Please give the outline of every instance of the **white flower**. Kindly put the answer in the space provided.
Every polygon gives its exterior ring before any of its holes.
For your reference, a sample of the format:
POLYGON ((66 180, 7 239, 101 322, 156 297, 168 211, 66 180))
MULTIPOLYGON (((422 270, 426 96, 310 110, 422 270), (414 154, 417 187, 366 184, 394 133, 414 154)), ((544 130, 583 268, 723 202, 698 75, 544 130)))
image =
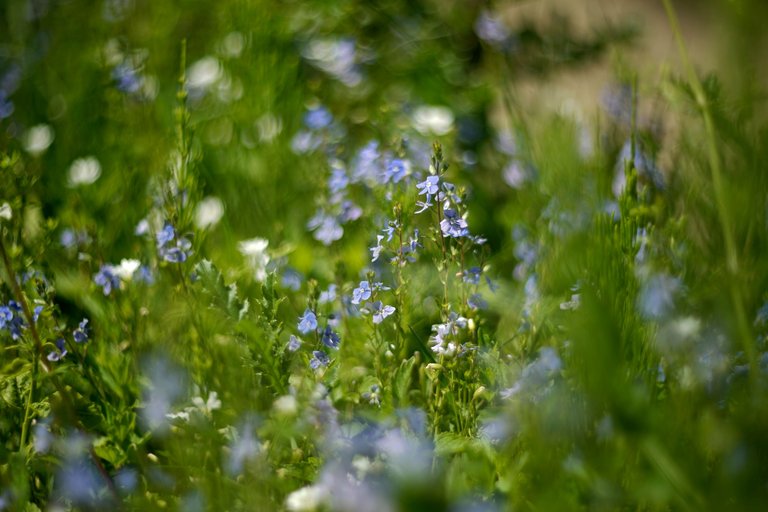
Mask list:
POLYGON ((219 62, 215 57, 207 56, 197 61, 188 69, 187 76, 187 84, 190 89, 204 90, 208 88, 219 80, 222 74, 222 70, 219 62))
POLYGON ((0 219, 11 220, 12 216, 12 210, 9 204, 10 203, 4 202, 0 207, 0 219))
POLYGON ((285 395, 280 397, 274 402, 273 406, 277 414, 284 416, 292 416, 296 414, 298 410, 296 398, 292 395, 285 395))
POLYGON ((288 495, 285 503, 287 510, 295 512, 306 512, 316 510, 322 503, 325 499, 327 494, 326 489, 320 486, 314 485, 310 485, 297 490, 288 495))
POLYGON ((125 281, 129 281, 132 279, 133 275, 140 266, 141 264, 139 260, 133 259, 122 259, 120 265, 112 267, 112 272, 122 280, 125 281))
POLYGON ((452 129, 454 121, 454 116, 450 109, 446 107, 434 106, 424 106, 416 108, 413 115, 413 120, 414 126, 420 133, 425 134, 445 135, 452 129))
POLYGON ((253 269, 255 273, 255 279, 258 281, 264 281, 266 278, 266 267, 269 262, 269 257, 266 251, 269 244, 268 240, 256 237, 252 239, 241 241, 238 246, 240 251, 246 258, 249 264, 253 269))
POLYGON ((41 154, 50 146, 54 139, 54 134, 52 129, 49 125, 41 124, 33 127, 26 131, 24 138, 24 149, 33 156, 37 156, 41 154))
POLYGON ((69 169, 69 177, 68 182, 70 187, 75 187, 81 185, 86 185, 94 183, 101 176, 101 167, 99 162, 94 156, 87 156, 87 157, 76 159, 71 165, 69 169))
POLYGON ((213 196, 210 196, 203 199, 197 206, 195 214, 195 223, 198 228, 202 229, 213 226, 219 222, 223 215, 224 209, 222 201, 218 198, 213 196))

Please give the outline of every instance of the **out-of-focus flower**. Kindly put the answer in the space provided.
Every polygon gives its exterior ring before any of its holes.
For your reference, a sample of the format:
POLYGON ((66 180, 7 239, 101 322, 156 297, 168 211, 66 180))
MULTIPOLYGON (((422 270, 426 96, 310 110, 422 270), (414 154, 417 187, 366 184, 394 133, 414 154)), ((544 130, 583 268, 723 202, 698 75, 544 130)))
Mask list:
POLYGON ((23 139, 24 149, 33 156, 38 156, 45 152, 52 143, 54 139, 54 133, 51 127, 45 124, 39 124, 27 130, 23 139))
POLYGON ((222 218, 224 211, 224 207, 222 201, 218 198, 213 196, 209 196, 200 201, 195 211, 195 224, 200 229, 204 229, 216 225, 222 218))

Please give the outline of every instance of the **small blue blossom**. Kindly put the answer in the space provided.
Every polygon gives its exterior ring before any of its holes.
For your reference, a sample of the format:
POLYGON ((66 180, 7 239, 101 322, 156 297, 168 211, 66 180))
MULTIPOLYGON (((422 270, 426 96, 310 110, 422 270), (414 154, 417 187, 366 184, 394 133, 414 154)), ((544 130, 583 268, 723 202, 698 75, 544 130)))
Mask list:
POLYGON ((336 291, 337 287, 336 284, 330 284, 327 290, 320 293, 318 300, 320 304, 330 303, 336 300, 336 291))
POLYGON ((419 195, 426 195, 426 202, 430 202, 431 198, 438 193, 439 189, 439 176, 433 175, 429 175, 423 182, 417 183, 416 187, 420 190, 419 195))
POLYGON ((470 284, 474 285, 478 285, 480 278, 482 274, 482 268, 478 266, 474 266, 463 271, 463 281, 470 284))
POLYGON ((333 349, 338 349, 340 342, 340 336, 332 329, 330 325, 327 325, 323 331, 321 337, 321 342, 326 346, 333 349))
POLYGON ((127 94, 134 94, 140 91, 142 80, 133 67, 126 63, 120 63, 112 70, 112 77, 118 90, 127 94))
POLYGON ((33 320, 36 324, 44 308, 44 306, 40 305, 34 307, 33 314, 33 320))
POLYGON ((138 282, 142 282, 146 284, 150 285, 154 283, 154 277, 150 268, 142 264, 134 276, 134 280, 138 282))
POLYGON ((303 277, 299 272, 291 268, 286 268, 283 273, 281 281, 281 285, 285 288, 295 291, 301 290, 301 288, 303 277))
POLYGON ((307 334, 316 330, 318 325, 317 322, 317 318, 314 312, 313 313, 310 309, 306 309, 303 315, 299 318, 298 329, 301 334, 307 334))
POLYGON ((407 162, 398 158, 388 161, 384 176, 384 183, 398 183, 406 177, 408 172, 408 167, 407 162))
POLYGON ((79 324, 77 329, 73 330, 73 337, 76 343, 83 343, 89 339, 89 334, 90 328, 88 327, 89 319, 83 319, 79 324))
POLYGON ((65 357, 68 352, 66 349, 65 339, 60 338, 55 341, 56 350, 50 352, 47 356, 48 361, 55 362, 60 360, 65 357))
POLYGON ((467 303, 468 306, 473 309, 479 309, 484 310, 488 308, 488 304, 483 298, 481 294, 477 293, 473 294, 468 298, 467 303))
POLYGON ((290 352, 296 352, 301 346, 302 342, 299 338, 294 335, 291 335, 289 339, 288 345, 287 348, 290 352))
POLYGON ((368 281, 361 281, 358 287, 353 290, 353 294, 351 302, 354 304, 359 305, 361 301, 368 300, 371 296, 371 287, 368 281))
POLYGON ((381 244, 384 237, 380 235, 377 235, 377 244, 369 249, 372 254, 372 258, 371 262, 376 262, 378 259, 383 248, 381 244))
POLYGON ((391 315, 396 311, 395 307, 389 305, 385 305, 380 301, 375 301, 375 302, 367 304, 367 308, 373 316, 373 324, 379 324, 387 317, 391 315))
POLYGON ((349 178, 340 163, 338 164, 334 163, 332 166, 331 175, 328 181, 328 187, 331 194, 336 194, 341 192, 346 189, 349 183, 349 178))
POLYGON ((320 366, 326 366, 330 363, 330 359, 326 353, 322 351, 313 351, 313 357, 310 361, 310 366, 313 370, 317 370, 320 366))
POLYGON ((319 130, 330 125, 333 120, 333 117, 329 111, 323 106, 319 106, 309 110, 304 116, 304 123, 307 128, 311 130, 319 130))
POLYGON ((343 237, 344 230, 335 216, 327 214, 321 209, 307 222, 307 227, 310 231, 314 231, 314 238, 327 246, 343 237))
POLYGON ((380 156, 377 141, 371 141, 359 151, 354 160, 353 168, 352 181, 357 182, 365 181, 368 182, 375 182, 380 168, 379 160, 380 156))
POLYGON ((7 306, 0 306, 0 329, 5 329, 6 324, 12 321, 14 316, 12 310, 7 306))
POLYGON ((109 296, 113 289, 117 289, 120 285, 120 278, 115 274, 113 265, 107 264, 102 264, 98 273, 94 275, 93 279, 96 285, 103 287, 103 292, 105 296, 109 296))
POLYGON ((164 247, 175 238, 176 235, 175 230, 172 225, 167 223, 161 231, 157 233, 156 238, 157 244, 157 248, 160 249, 164 247))
POLYGON ((0 307, 0 329, 5 329, 9 331, 13 340, 18 340, 21 336, 21 330, 27 327, 23 319, 23 312, 21 306, 16 301, 10 300, 7 306, 0 307))
POLYGON ((351 201, 345 200, 340 204, 341 212, 338 217, 338 219, 341 223, 345 223, 356 220, 362 216, 362 209, 351 201))
POLYGON ((456 238, 468 236, 469 234, 468 226, 465 220, 452 208, 445 208, 443 212, 444 214, 444 219, 439 223, 444 236, 456 238))

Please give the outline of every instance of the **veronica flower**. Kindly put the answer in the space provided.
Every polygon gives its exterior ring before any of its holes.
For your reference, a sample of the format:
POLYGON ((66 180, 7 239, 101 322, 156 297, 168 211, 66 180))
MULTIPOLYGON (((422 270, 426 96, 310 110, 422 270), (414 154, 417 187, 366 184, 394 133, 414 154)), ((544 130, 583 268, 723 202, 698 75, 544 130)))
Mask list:
POLYGON ((371 251, 372 255, 372 262, 376 262, 378 259, 383 248, 382 244, 381 246, 381 241, 382 241, 384 237, 380 235, 377 235, 377 244, 369 249, 371 251))
POLYGON ((106 296, 110 295, 113 288, 119 288, 120 284, 120 279, 114 272, 114 267, 109 264, 102 264, 98 273, 94 275, 93 279, 96 285, 101 286, 103 290, 103 294, 106 296))
POLYGON ((336 291, 337 287, 336 284, 330 284, 327 290, 320 293, 318 300, 319 303, 322 304, 333 302, 336 298, 336 291))
POLYGON ((370 301, 367 305, 367 309, 373 314, 373 324, 380 324, 387 317, 391 315, 396 311, 395 307, 389 305, 385 305, 380 301, 376 301, 372 303, 370 301))
POLYGON ((444 219, 439 223, 444 236, 456 238, 468 236, 469 234, 468 226, 465 220, 459 216, 455 209, 447 208, 444 211, 444 219))
POLYGON ((483 310, 488 308, 488 304, 483 298, 481 294, 477 293, 470 296, 467 301, 468 306, 473 309, 481 309, 483 310))
POLYGON ((333 120, 331 113, 323 106, 319 106, 309 110, 304 116, 304 125, 311 130, 319 130, 330 125, 333 120))
POLYGON ((302 342, 299 338, 294 335, 290 335, 290 336, 287 348, 290 352, 294 352, 298 351, 301 346, 302 342))
POLYGON ((303 315, 299 318, 298 329, 301 334, 307 334, 316 330, 318 325, 317 322, 317 318, 314 312, 313 313, 310 309, 306 309, 303 315))
POLYGON ((326 353, 322 351, 313 351, 313 357, 310 361, 310 367, 314 370, 318 369, 321 366, 326 366, 330 363, 330 359, 326 353))
POLYGON ((66 349, 65 342, 64 338, 58 338, 55 343, 56 349, 48 354, 47 359, 53 362, 61 360, 68 353, 66 349))
POLYGON ((321 337, 321 342, 326 346, 330 348, 337 349, 340 343, 340 338, 338 334, 332 329, 330 325, 327 325, 323 331, 321 337))
POLYGON ((74 340, 78 343, 83 343, 89 339, 89 334, 90 328, 88 327, 89 319, 83 319, 79 324, 77 329, 73 330, 73 336, 74 340))
POLYGON ((419 195, 426 195, 426 201, 429 202, 433 196, 437 194, 439 190, 439 176, 433 175, 429 175, 423 182, 417 183, 416 187, 420 190, 419 195))
POLYGON ((474 285, 478 285, 480 278, 482 274, 482 270, 479 266, 474 266, 463 271, 463 281, 470 284, 474 285))
POLYGON ((372 290, 370 285, 368 281, 360 281, 358 288, 353 289, 352 304, 358 305, 362 300, 366 300, 370 298, 372 290))
POLYGON ((387 163, 387 167, 384 174, 384 183, 398 183, 406 177, 408 172, 408 166, 407 162, 401 159, 396 158, 391 160, 387 163))
POLYGON ((431 202, 427 201, 421 202, 423 201, 417 201, 416 205, 420 207, 421 208, 414 213, 418 214, 421 213, 433 206, 431 202))

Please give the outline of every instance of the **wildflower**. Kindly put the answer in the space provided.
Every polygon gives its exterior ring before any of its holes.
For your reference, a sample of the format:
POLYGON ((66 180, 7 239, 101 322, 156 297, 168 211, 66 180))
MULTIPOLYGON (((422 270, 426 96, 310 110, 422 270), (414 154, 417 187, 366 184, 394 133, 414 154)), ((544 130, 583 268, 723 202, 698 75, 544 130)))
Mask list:
POLYGON ((264 281, 266 278, 266 267, 269 262, 269 257, 266 251, 270 241, 259 237, 239 242, 238 247, 239 251, 245 256, 249 264, 255 272, 255 279, 258 281, 264 281))
POLYGON ((333 194, 337 194, 346 189, 349 183, 349 178, 340 162, 333 162, 332 164, 331 176, 329 177, 328 184, 329 191, 333 194))
POLYGON ((40 305, 38 305, 34 307, 33 314, 33 322, 37 322, 39 317, 42 312, 44 308, 44 306, 40 305))
POLYGON ((479 309, 483 310, 488 308, 488 304, 483 298, 481 294, 475 293, 470 296, 467 301, 468 306, 473 309, 479 309))
POLYGON ((301 287, 302 283, 302 275, 297 271, 291 268, 286 268, 283 273, 281 281, 281 285, 286 288, 294 291, 298 291, 301 287))
POLYGON ((304 116, 304 125, 311 130, 319 130, 330 125, 333 120, 333 117, 329 111, 323 106, 319 106, 309 110, 304 116))
POLYGON ((215 226, 220 220, 224 213, 224 206, 222 202, 219 198, 213 196, 209 196, 200 201, 195 211, 195 225, 200 229, 202 229, 215 226))
POLYGON ((7 306, 0 306, 0 329, 4 329, 7 323, 11 322, 14 316, 12 310, 7 306))
POLYGON ((421 213, 425 211, 433 206, 431 202, 427 201, 417 201, 416 205, 420 207, 421 208, 414 213, 418 214, 421 213))
POLYGON ((47 359, 52 362, 55 362, 61 360, 68 353, 66 349, 65 342, 64 338, 58 338, 55 343, 56 349, 48 354, 47 359))
POLYGON ((7 306, 0 306, 0 329, 5 329, 9 331, 13 340, 18 340, 21 336, 21 329, 25 328, 26 326, 22 316, 22 308, 16 301, 10 300, 7 306))
POLYGON ((333 302, 336 298, 336 290, 337 286, 334 284, 330 284, 327 290, 320 293, 318 300, 319 303, 322 304, 333 302))
POLYGON ((114 272, 114 267, 109 264, 102 264, 98 273, 94 275, 93 279, 95 284, 102 287, 104 295, 109 296, 113 288, 119 288, 120 284, 120 279, 114 272))
POLYGON ((378 259, 383 248, 381 244, 384 237, 380 235, 377 235, 377 244, 369 249, 372 254, 372 258, 371 262, 376 262, 378 259))
POLYGON ((140 261, 135 259, 122 259, 120 265, 112 268, 112 273, 124 281, 128 281, 132 280, 134 274, 138 269, 141 265, 140 261))
POLYGON ((341 211, 338 217, 338 219, 341 223, 345 223, 356 220, 362 216, 362 209, 351 201, 346 200, 341 203, 341 211))
POLYGON ((298 329, 301 334, 307 334, 316 330, 318 325, 317 322, 317 318, 314 312, 313 313, 310 309, 306 309, 303 315, 299 318, 298 329))
POLYGON ((649 278, 642 286, 639 297, 639 307, 641 312, 646 318, 655 319, 659 319, 667 315, 671 310, 674 305, 675 296, 681 286, 679 279, 666 274, 659 274, 649 278))
POLYGON ((301 346, 302 342, 299 338, 294 335, 290 335, 290 336, 287 348, 290 352, 294 352, 298 351, 301 346))
POLYGON ((88 327, 89 319, 84 319, 78 324, 78 328, 73 331, 73 336, 74 340, 78 343, 83 343, 89 339, 88 335, 89 335, 90 328, 88 327))
POLYGON ((313 351, 313 356, 310 362, 310 367, 314 370, 318 369, 321 366, 326 366, 330 363, 330 359, 326 353, 322 351, 313 351))
POLYGON ((482 274, 482 270, 479 266, 474 266, 463 271, 463 282, 474 285, 478 285, 480 278, 482 274))
POLYGON ((327 325, 323 331, 321 337, 321 342, 325 345, 330 348, 337 349, 340 343, 340 338, 338 334, 332 329, 330 325, 327 325))
POLYGON ((380 324, 387 317, 391 315, 396 311, 395 307, 387 305, 383 305, 382 301, 376 301, 372 303, 370 301, 367 305, 367 309, 373 314, 373 324, 380 324))
POLYGON ((380 156, 378 148, 378 142, 371 141, 359 151, 354 160, 352 179, 355 183, 363 181, 369 182, 373 182, 378 174, 379 168, 378 164, 380 156))
POLYGON ((468 225, 464 219, 459 216, 455 209, 448 208, 444 208, 444 219, 439 223, 444 236, 457 238, 467 236, 469 235, 468 225))
POLYGON ((81 185, 86 185, 94 183, 101 176, 101 167, 99 161, 92 156, 76 159, 71 165, 69 169, 68 183, 70 187, 75 187, 81 185))
POLYGON ((367 401, 371 405, 375 405, 379 407, 381 406, 380 395, 380 387, 375 384, 371 386, 370 391, 362 394, 362 398, 367 401))
POLYGON ((307 512, 316 510, 326 501, 328 493, 327 488, 317 485, 311 485, 299 489, 289 494, 286 499, 285 504, 286 510, 293 512, 307 512))
POLYGON ((307 227, 310 231, 314 231, 314 238, 327 246, 333 242, 340 239, 343 235, 344 231, 336 217, 328 214, 321 209, 307 222, 307 227))
POLYGON ((416 187, 420 190, 419 195, 426 195, 427 201, 428 203, 433 196, 437 194, 439 190, 439 176, 433 175, 429 175, 423 182, 417 183, 416 187))
POLYGON ((388 161, 384 176, 384 183, 398 183, 406 177, 408 173, 408 163, 401 159, 396 158, 388 161))
POLYGON ((360 281, 358 288, 353 289, 352 304, 360 305, 360 301, 370 299, 372 291, 370 285, 368 281, 360 281))

